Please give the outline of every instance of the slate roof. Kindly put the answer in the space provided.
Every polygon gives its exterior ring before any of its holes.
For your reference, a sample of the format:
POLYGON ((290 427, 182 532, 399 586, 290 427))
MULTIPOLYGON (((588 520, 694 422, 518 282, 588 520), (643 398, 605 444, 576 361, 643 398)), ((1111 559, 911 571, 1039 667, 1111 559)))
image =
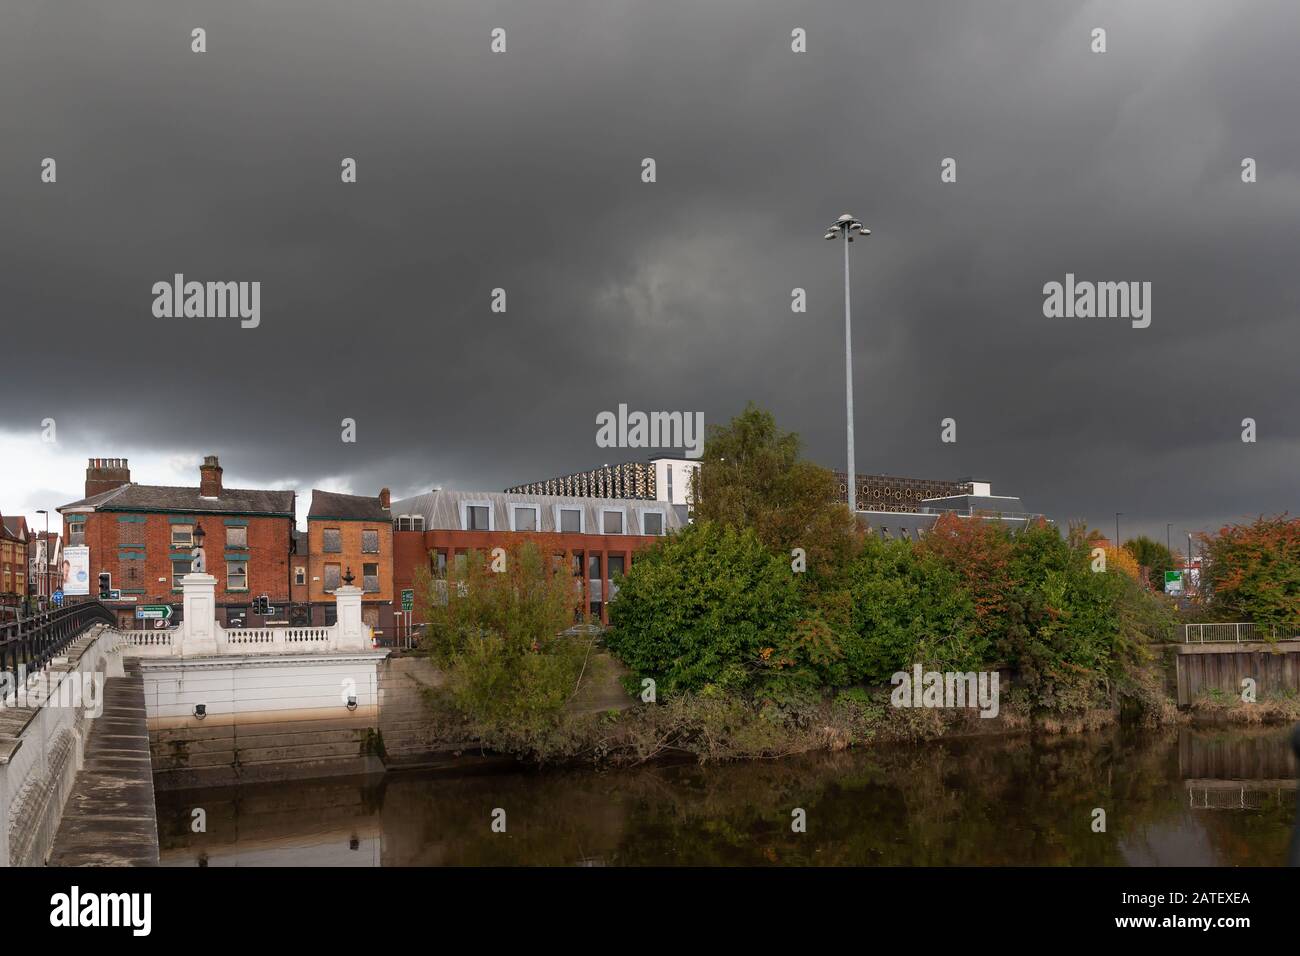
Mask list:
POLYGON ((194 513, 227 513, 290 516, 294 515, 294 492, 223 488, 219 497, 213 498, 200 496, 200 488, 144 485, 130 483, 94 496, 61 506, 57 510, 77 508, 90 508, 100 511, 120 511, 194 513))
POLYGON ((21 516, 14 516, 0 518, 3 525, 4 532, 13 540, 25 540, 23 533, 25 526, 25 518, 21 516))
POLYGON ((391 521, 391 512, 383 508, 378 497, 361 496, 337 493, 313 489, 308 518, 332 518, 344 520, 360 520, 386 522, 391 521))

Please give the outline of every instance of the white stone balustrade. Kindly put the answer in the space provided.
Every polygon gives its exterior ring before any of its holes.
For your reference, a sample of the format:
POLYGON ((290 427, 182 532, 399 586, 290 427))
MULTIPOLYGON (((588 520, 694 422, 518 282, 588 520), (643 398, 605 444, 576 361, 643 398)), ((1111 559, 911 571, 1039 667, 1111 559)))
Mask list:
POLYGON ((215 577, 202 573, 190 573, 183 578, 183 616, 180 624, 169 629, 121 632, 123 653, 131 656, 153 658, 182 657, 204 657, 355 652, 373 650, 372 629, 361 621, 362 588, 341 585, 335 592, 337 607, 337 624, 319 627, 284 626, 257 628, 224 628, 215 621, 215 577))

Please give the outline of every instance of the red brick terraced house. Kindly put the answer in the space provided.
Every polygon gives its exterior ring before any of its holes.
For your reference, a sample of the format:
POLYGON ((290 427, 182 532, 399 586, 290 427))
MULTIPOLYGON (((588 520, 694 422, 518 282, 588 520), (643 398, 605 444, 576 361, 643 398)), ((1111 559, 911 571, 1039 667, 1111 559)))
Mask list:
POLYGON ((506 547, 525 538, 538 541, 555 556, 572 554, 575 575, 580 581, 581 609, 589 613, 593 623, 608 624, 608 602, 615 592, 612 579, 630 569, 636 552, 654 543, 658 538, 683 526, 680 512, 666 502, 653 500, 555 496, 535 494, 439 490, 392 502, 394 587, 398 600, 403 589, 414 587, 415 568, 425 566, 436 577, 445 577, 449 563, 465 559, 471 549, 486 555, 495 547, 506 547))
POLYGON ((28 577, 30 535, 27 526, 25 517, 20 516, 0 517, 0 620, 16 617, 29 594, 28 577))
MULTIPOLYGON (((308 574, 306 592, 311 605, 311 624, 316 625, 334 624, 336 605, 334 593, 351 570, 353 586, 363 588, 362 621, 376 630, 376 637, 382 638, 393 633, 393 524, 389 508, 389 491, 385 487, 378 496, 372 497, 313 490, 308 516, 306 553, 308 574)), ((304 563, 295 557, 295 573, 304 563)))
POLYGON ((56 509, 63 515, 65 546, 85 545, 89 549, 90 599, 97 598, 99 575, 106 573, 119 598, 108 603, 116 609, 120 626, 137 627, 135 609, 143 605, 169 605, 173 608, 172 625, 180 620, 182 605, 181 578, 192 570, 192 554, 201 539, 207 572, 216 578, 217 620, 225 626, 260 626, 268 621, 286 618, 291 586, 291 543, 295 520, 295 493, 291 491, 235 489, 222 486, 222 469, 216 456, 208 456, 200 467, 198 487, 153 486, 131 483, 127 459, 90 459, 86 474, 85 498, 56 509), (260 616, 251 611, 255 598, 265 595, 275 613, 260 616))

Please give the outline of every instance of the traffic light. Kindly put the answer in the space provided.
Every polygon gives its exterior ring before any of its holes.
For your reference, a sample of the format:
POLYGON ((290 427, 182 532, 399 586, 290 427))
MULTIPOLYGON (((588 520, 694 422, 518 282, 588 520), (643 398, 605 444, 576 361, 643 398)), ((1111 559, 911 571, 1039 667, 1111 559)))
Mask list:
POLYGON ((104 601, 109 600, 111 588, 111 574, 105 571, 101 571, 98 576, 99 592, 99 600, 104 601))

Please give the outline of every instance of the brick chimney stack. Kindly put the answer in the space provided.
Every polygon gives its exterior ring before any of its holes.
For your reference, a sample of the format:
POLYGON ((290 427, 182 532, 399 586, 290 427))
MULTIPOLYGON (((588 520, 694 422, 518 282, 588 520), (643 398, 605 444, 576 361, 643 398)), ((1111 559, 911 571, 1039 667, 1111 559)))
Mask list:
POLYGON ((85 497, 88 498, 130 483, 131 479, 127 458, 89 458, 85 479, 85 497))
POLYGON ((391 506, 391 497, 390 488, 385 487, 380 490, 379 497, 381 507, 386 510, 389 510, 391 506))
POLYGON ((223 470, 219 464, 217 455, 210 455, 205 457, 204 461, 200 469, 200 496, 210 498, 219 498, 222 491, 222 476, 223 470))

